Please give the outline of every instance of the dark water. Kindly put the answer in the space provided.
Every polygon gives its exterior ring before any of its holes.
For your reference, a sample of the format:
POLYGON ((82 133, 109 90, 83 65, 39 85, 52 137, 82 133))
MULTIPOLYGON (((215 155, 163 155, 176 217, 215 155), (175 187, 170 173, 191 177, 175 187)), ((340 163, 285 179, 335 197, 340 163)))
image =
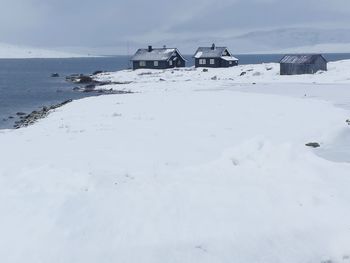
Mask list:
MULTIPOLYGON (((66 82, 64 76, 76 73, 88 74, 97 70, 110 71, 114 71, 124 69, 130 67, 128 56, 116 56, 114 57, 88 58, 58 59, 0 59, 0 128, 11 128, 15 119, 10 119, 7 117, 12 116, 16 117, 16 112, 24 112, 28 113, 45 105, 46 106, 61 102, 68 99, 77 99, 93 95, 71 90, 74 86, 70 83, 66 82), (61 76, 58 78, 51 78, 51 73, 57 73, 61 76)), ((253 64, 265 62, 277 62, 281 59, 281 55, 236 55, 240 60, 240 64, 253 64)), ((334 61, 344 59, 350 59, 350 54, 326 54, 325 57, 330 61, 334 61)), ((188 59, 187 66, 193 66, 194 62, 191 56, 185 56, 188 59)))
POLYGON ((42 106, 46 106, 61 102, 68 99, 77 99, 92 95, 72 90, 74 85, 65 81, 65 76, 76 73, 88 74, 98 70, 113 71, 123 69, 128 67, 128 61, 127 57, 106 57, 104 58, 86 58, 64 59, 0 59, 0 128, 11 128, 16 119, 8 119, 9 115, 15 117, 17 112, 24 112, 28 113, 42 106), (51 73, 57 73, 61 76, 58 78, 51 78, 51 73))

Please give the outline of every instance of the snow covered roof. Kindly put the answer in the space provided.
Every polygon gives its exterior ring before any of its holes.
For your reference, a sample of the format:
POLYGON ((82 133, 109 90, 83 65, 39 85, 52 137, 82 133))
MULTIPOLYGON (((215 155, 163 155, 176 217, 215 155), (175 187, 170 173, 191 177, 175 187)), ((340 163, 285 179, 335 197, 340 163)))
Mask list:
POLYGON ((211 47, 199 47, 196 52, 194 56, 194 58, 219 58, 221 57, 226 59, 224 60, 238 61, 238 59, 233 57, 228 50, 227 47, 217 47, 214 45, 211 47), (227 52, 227 56, 224 56, 224 53, 227 52))
POLYGON ((280 63, 293 64, 312 64, 320 57, 326 61, 326 59, 320 54, 292 54, 288 55, 285 55, 280 61, 280 63))
POLYGON ((152 48, 150 52, 149 49, 138 49, 134 56, 131 59, 131 61, 168 61, 173 55, 176 52, 185 60, 178 50, 175 48, 152 48))
POLYGON ((238 59, 232 56, 222 56, 221 58, 227 61, 238 61, 238 59))

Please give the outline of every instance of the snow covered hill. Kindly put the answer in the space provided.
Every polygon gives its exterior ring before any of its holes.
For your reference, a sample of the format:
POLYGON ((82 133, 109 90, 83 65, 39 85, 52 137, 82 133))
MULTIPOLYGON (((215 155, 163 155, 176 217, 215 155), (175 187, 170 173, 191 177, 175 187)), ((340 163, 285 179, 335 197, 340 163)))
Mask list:
POLYGON ((208 73, 193 68, 161 71, 145 70, 100 74, 99 79, 120 81, 133 80, 131 84, 115 85, 107 88, 128 89, 137 92, 133 94, 92 97, 74 102, 56 110, 45 119, 28 128, 0 131, 0 261, 8 263, 19 262, 69 262, 100 263, 115 262, 237 262, 241 263, 262 262, 278 263, 313 262, 350 263, 350 175, 350 159, 332 161, 315 150, 304 146, 309 142, 319 142, 323 150, 332 145, 335 139, 350 132, 350 126, 344 121, 350 117, 350 111, 341 105, 350 95, 348 73, 349 61, 330 64, 330 72, 312 76, 282 77, 277 74, 276 65, 251 65, 228 69, 209 69, 208 73))
MULTIPOLYGON (((234 84, 271 83, 308 83, 331 84, 335 83, 340 84, 345 84, 350 83, 350 60, 341 60, 343 61, 332 62, 328 63, 328 71, 325 72, 321 71, 314 75, 279 76, 280 67, 278 63, 273 63, 250 65, 242 65, 231 68, 225 68, 217 69, 213 68, 206 71, 199 68, 197 69, 193 67, 189 68, 181 68, 173 70, 152 70, 144 69, 135 71, 131 70, 126 70, 109 73, 105 73, 98 75, 97 80, 104 81, 120 82, 147 83, 172 82, 177 82, 200 81, 207 80, 209 85, 216 81, 234 84)), ((122 88, 129 89, 135 87, 131 85, 121 85, 117 86, 108 86, 102 87, 107 89, 111 88, 122 89, 122 88)))
POLYGON ((63 58, 82 57, 86 57, 87 55, 68 53, 69 52, 64 52, 34 48, 17 46, 1 43, 0 44, 0 58, 63 58))

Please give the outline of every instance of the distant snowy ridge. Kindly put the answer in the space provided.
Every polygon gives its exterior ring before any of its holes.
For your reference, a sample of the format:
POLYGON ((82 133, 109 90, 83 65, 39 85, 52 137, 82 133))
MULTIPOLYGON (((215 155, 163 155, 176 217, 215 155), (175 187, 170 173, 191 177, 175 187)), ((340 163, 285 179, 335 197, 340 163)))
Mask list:
POLYGON ((45 49, 41 49, 29 47, 17 46, 8 44, 0 43, 0 58, 64 58, 83 57, 87 57, 90 55, 84 54, 71 53, 67 52, 60 51, 45 49))
POLYGON ((267 52, 258 52, 259 54, 264 53, 274 53, 278 54, 295 53, 350 53, 350 44, 341 44, 327 43, 323 43, 325 44, 320 44, 307 46, 303 46, 299 47, 276 50, 271 51, 267 52))
MULTIPOLYGON (((232 32, 219 32, 210 36, 195 36, 182 39, 182 43, 180 51, 192 54, 198 46, 211 45, 210 41, 215 41, 215 44, 229 47, 233 54, 260 54, 291 53, 297 52, 302 53, 310 52, 315 53, 319 52, 326 53, 346 53, 350 52, 350 29, 330 29, 308 28, 278 28, 278 29, 254 31, 243 34, 239 34, 232 32)), ((162 40, 159 44, 176 42, 180 41, 175 38, 162 40)))
POLYGON ((296 52, 301 53, 311 52, 314 53, 318 52, 325 53, 343 53, 350 52, 350 30, 346 29, 332 29, 302 28, 285 28, 283 29, 279 29, 267 31, 257 31, 253 32, 229 39, 227 39, 232 41, 233 46, 237 47, 238 51, 258 53, 292 53, 296 52))

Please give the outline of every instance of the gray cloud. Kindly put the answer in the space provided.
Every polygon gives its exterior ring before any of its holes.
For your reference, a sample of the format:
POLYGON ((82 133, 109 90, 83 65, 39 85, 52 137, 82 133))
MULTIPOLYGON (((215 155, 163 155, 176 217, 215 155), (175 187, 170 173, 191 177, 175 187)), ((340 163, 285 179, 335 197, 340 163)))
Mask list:
POLYGON ((267 30, 286 27, 312 27, 333 29, 342 28, 350 28, 350 2, 346 0, 242 0, 180 0, 174 1, 148 0, 99 0, 75 0, 0 0, 1 5, 0 16, 0 41, 16 44, 43 47, 81 47, 107 49, 114 47, 121 52, 125 51, 127 41, 132 49, 139 45, 145 45, 149 43, 160 44, 168 41, 169 45, 185 46, 188 40, 200 42, 220 41, 253 31, 260 30, 267 30))

